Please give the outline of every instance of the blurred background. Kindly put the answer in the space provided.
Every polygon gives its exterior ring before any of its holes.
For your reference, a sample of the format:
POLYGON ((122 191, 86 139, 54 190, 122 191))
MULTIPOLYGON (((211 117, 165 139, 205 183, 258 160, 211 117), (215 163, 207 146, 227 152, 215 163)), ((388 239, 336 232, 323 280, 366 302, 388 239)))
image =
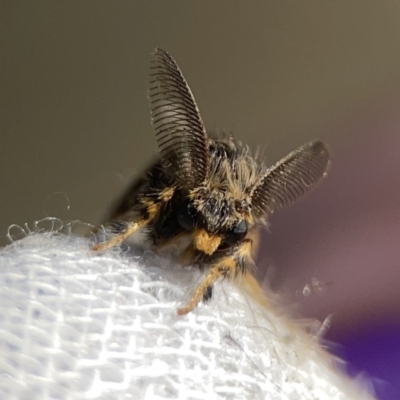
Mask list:
POLYGON ((146 165, 157 149, 150 125, 147 96, 150 53, 157 46, 169 51, 179 64, 194 93, 208 130, 226 130, 252 146, 261 145, 271 164, 305 142, 318 138, 326 142, 331 151, 332 165, 328 178, 304 201, 273 216, 269 230, 264 232, 257 276, 276 291, 297 317, 324 320, 324 335, 334 351, 347 361, 349 373, 362 375, 373 383, 379 399, 400 399, 400 315, 398 311, 400 296, 400 135, 400 3, 396 1, 339 1, 279 0, 244 2, 221 1, 118 2, 97 0, 81 2, 30 2, 0 1, 0 185, 1 189, 0 232, 4 240, 10 225, 31 223, 48 215, 98 224, 112 201, 146 165))

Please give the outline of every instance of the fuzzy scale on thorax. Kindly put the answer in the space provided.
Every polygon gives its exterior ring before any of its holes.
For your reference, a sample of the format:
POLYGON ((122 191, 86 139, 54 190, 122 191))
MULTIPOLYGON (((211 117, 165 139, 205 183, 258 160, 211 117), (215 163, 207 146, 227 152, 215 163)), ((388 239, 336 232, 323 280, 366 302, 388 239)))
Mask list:
POLYGON ((210 140, 210 167, 206 178, 203 183, 191 191, 189 196, 193 201, 195 206, 201 214, 204 214, 210 225, 210 230, 216 230, 221 228, 230 229, 234 223, 241 219, 246 219, 250 226, 254 223, 251 211, 251 190, 254 186, 260 177, 264 166, 254 158, 247 147, 242 147, 232 141, 226 142, 210 140))

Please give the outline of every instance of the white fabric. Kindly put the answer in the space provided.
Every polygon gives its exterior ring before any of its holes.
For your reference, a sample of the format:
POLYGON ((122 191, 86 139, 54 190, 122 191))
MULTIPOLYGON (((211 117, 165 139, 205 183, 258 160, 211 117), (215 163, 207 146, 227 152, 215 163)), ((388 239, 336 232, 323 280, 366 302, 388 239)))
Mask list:
POLYGON ((210 302, 199 306, 189 315, 178 316, 175 310, 190 298, 190 292, 201 277, 198 271, 171 266, 167 259, 160 259, 149 251, 140 257, 114 250, 101 255, 91 253, 89 239, 46 233, 32 233, 0 250, 0 399, 8 399, 219 399, 372 399, 365 389, 335 371, 332 360, 324 352, 316 340, 286 318, 256 305, 238 287, 227 281, 217 284, 210 302))

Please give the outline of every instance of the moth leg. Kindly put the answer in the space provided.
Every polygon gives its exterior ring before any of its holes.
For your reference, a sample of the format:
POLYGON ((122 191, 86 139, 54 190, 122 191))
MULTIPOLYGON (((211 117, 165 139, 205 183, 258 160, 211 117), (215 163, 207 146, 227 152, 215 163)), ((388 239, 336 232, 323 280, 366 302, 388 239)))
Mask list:
POLYGON ((189 303, 183 308, 178 309, 178 314, 183 315, 188 313, 193 310, 202 299, 207 298, 212 289, 212 285, 221 277, 234 277, 238 275, 247 273, 249 269, 250 252, 252 243, 251 239, 246 239, 238 245, 234 252, 222 258, 213 266, 211 268, 208 274, 203 281, 198 287, 189 303))
MULTIPOLYGON (((161 199, 157 202, 151 199, 145 199, 143 202, 143 211, 139 213, 142 215, 136 222, 120 221, 114 221, 113 226, 114 230, 116 234, 107 241, 106 242, 94 245, 92 249, 94 251, 103 251, 112 247, 122 244, 129 236, 133 235, 136 231, 145 226, 154 219, 154 218, 158 213, 165 200, 162 196, 161 199)), ((165 199, 169 200, 169 198, 165 199)))
POLYGON ((93 251, 103 251, 115 246, 121 245, 127 238, 133 234, 139 229, 144 226, 149 222, 143 219, 136 222, 122 222, 116 221, 118 224, 118 233, 111 237, 108 241, 94 245, 92 248, 93 251))

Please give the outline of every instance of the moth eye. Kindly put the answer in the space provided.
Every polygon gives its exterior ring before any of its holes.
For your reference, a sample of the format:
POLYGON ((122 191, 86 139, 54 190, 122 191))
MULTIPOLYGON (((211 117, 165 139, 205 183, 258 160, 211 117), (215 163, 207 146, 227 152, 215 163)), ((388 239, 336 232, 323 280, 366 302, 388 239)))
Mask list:
POLYGON ((242 220, 236 224, 230 231, 229 230, 225 239, 225 242, 232 245, 235 244, 243 239, 244 239, 247 234, 248 229, 248 225, 246 221, 242 220))
POLYGON ((197 217, 196 212, 194 207, 191 203, 187 202, 184 202, 180 207, 177 214, 177 219, 180 226, 187 231, 189 231, 193 230, 196 224, 197 217))
POLYGON ((236 200, 235 203, 235 208, 237 212, 242 212, 244 207, 244 202, 242 201, 236 200))
POLYGON ((197 200, 199 201, 204 200, 205 197, 204 193, 199 192, 198 194, 197 192, 196 199, 197 200))

